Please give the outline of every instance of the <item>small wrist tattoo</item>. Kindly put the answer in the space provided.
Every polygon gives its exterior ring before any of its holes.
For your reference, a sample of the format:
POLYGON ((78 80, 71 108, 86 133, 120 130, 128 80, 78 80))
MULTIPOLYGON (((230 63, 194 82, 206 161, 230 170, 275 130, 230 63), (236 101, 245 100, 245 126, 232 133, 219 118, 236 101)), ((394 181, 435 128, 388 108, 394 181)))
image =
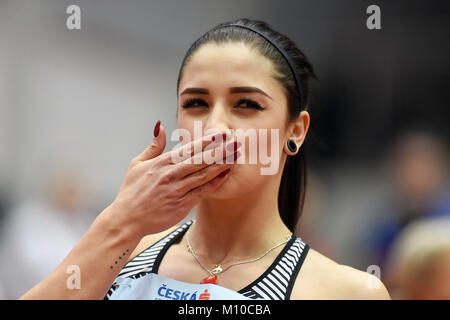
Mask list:
POLYGON ((123 252, 121 256, 118 257, 118 260, 115 260, 113 265, 110 266, 110 269, 114 269, 114 264, 115 265, 117 265, 119 260, 122 260, 122 257, 126 256, 126 255, 129 251, 129 249, 125 249, 127 250, 123 252))

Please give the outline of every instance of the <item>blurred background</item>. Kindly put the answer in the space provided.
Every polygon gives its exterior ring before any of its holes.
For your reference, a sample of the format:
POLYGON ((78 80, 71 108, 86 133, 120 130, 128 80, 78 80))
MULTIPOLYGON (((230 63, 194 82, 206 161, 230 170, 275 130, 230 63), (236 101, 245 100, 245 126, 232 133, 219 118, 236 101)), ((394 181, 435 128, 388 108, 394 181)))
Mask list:
MULTIPOLYGON (((94 219, 114 198, 120 186, 130 160, 151 142, 153 126, 160 119, 169 133, 176 128, 176 80, 181 61, 190 44, 210 28, 220 23, 244 17, 263 20, 295 41, 310 59, 320 80, 315 83, 315 97, 311 106, 312 128, 307 145, 309 182, 305 209, 296 232, 315 249, 336 261, 380 276, 395 299, 450 299, 450 199, 449 194, 450 86, 450 6, 448 1, 341 1, 325 0, 303 1, 268 0, 224 1, 131 0, 127 1, 90 0, 0 0, 0 299, 15 299, 49 274, 84 233, 94 219), (67 7, 73 3, 81 7, 81 30, 67 30, 67 7), (368 30, 366 7, 376 3, 381 9, 381 30, 368 30)), ((169 150, 175 143, 168 141, 169 150)))

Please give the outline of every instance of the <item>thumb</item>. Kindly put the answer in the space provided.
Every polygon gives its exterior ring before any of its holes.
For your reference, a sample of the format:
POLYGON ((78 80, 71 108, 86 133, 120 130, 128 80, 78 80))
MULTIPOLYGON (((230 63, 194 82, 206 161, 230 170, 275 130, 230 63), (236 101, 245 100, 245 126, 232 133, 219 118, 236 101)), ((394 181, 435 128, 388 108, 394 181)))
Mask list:
POLYGON ((160 155, 164 151, 166 144, 166 134, 164 129, 161 125, 161 121, 158 121, 155 126, 154 131, 154 137, 150 145, 139 155, 135 158, 135 160, 140 161, 144 161, 152 159, 160 155))

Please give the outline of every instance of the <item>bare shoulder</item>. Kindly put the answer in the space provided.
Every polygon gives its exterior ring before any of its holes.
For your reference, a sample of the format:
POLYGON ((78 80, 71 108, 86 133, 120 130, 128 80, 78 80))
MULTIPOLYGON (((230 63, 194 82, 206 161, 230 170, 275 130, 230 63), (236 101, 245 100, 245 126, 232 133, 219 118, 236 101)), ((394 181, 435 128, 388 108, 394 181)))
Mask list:
POLYGON ((327 299, 339 300, 337 299, 352 300, 361 299, 365 300, 390 299, 389 294, 382 282, 375 276, 366 272, 344 265, 339 264, 325 256, 315 250, 310 248, 308 253, 298 275, 291 295, 291 299, 327 299))
POLYGON ((135 257, 140 253, 145 250, 152 245, 179 227, 180 226, 176 225, 166 230, 159 233, 153 234, 148 235, 143 237, 131 254, 128 259, 128 261, 132 260, 135 257))

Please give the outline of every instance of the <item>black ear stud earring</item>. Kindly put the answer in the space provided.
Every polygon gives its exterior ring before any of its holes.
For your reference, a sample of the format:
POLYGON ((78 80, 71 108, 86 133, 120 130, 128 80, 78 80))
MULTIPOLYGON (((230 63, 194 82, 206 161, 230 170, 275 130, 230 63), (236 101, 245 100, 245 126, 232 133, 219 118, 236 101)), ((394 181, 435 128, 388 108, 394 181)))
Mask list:
POLYGON ((295 142, 293 140, 289 139, 287 142, 287 146, 290 152, 291 151, 292 153, 296 153, 297 151, 297 146, 295 142))

